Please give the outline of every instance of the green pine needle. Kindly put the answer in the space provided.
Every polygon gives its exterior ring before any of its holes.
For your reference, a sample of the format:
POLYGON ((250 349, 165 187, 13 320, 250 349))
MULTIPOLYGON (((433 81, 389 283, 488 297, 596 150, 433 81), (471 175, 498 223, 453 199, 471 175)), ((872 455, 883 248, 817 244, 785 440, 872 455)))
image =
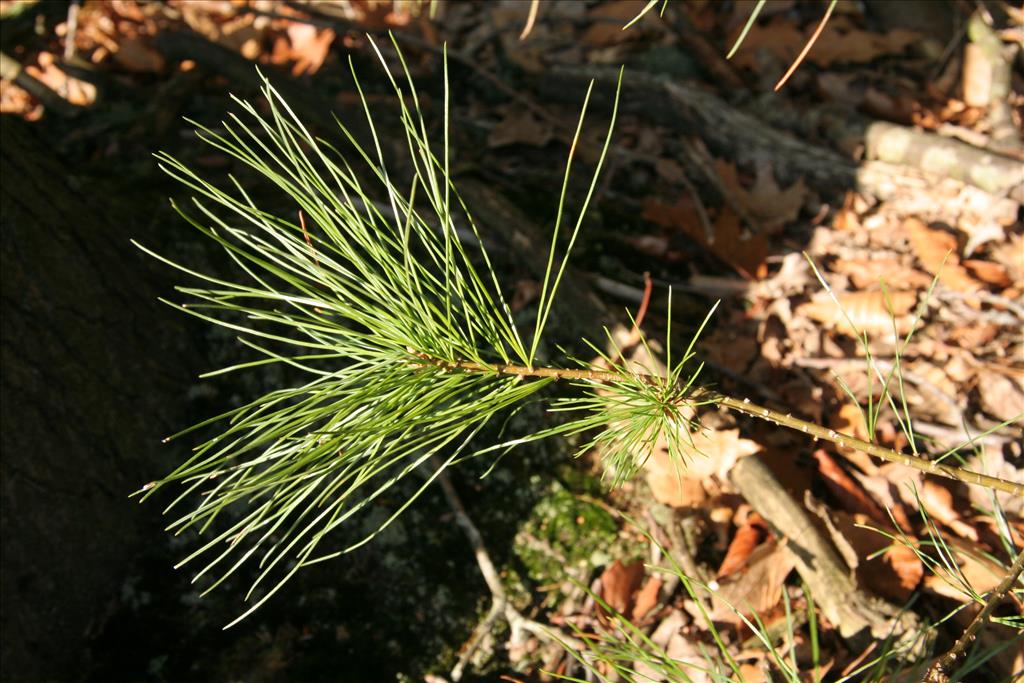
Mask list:
MULTIPOLYGON (((166 512, 183 511, 167 527, 178 534, 192 529, 207 540, 180 564, 200 563, 196 578, 207 576, 209 591, 253 561, 260 571, 247 596, 255 601, 232 625, 263 604, 300 568, 358 547, 388 526, 438 475, 434 470, 378 529, 341 551, 319 550, 323 538, 438 454, 446 465, 472 455, 468 442, 495 416, 525 401, 551 383, 551 378, 523 378, 497 372, 453 372, 437 363, 517 363, 530 367, 568 256, 554 269, 554 249, 534 335, 528 351, 481 243, 476 264, 455 233, 455 209, 463 205, 449 180, 447 65, 445 61, 444 153, 434 155, 413 83, 406 68, 404 82, 389 76, 398 101, 413 177, 404 188, 390 175, 372 113, 353 69, 373 143, 366 150, 343 123, 338 123, 349 145, 345 155, 313 136, 265 77, 262 89, 267 114, 236 98, 242 116, 232 114, 218 131, 195 123, 200 140, 268 180, 293 205, 295 221, 267 211, 233 176, 226 188, 206 180, 168 153, 156 154, 161 168, 195 193, 191 208, 174 206, 194 228, 219 244, 233 261, 239 278, 218 278, 195 271, 142 248, 150 254, 201 281, 201 285, 177 288, 193 301, 171 305, 191 315, 243 333, 243 342, 262 356, 210 375, 283 363, 309 377, 303 385, 279 390, 176 434, 175 438, 217 423, 223 431, 199 445, 189 459, 168 476, 143 488, 144 498, 173 483, 184 486, 166 512), (364 187, 354 164, 376 182, 364 187)), ((374 43, 373 48, 386 70, 385 57, 374 43)), ((569 251, 580 229, 581 217, 572 234, 569 251)))

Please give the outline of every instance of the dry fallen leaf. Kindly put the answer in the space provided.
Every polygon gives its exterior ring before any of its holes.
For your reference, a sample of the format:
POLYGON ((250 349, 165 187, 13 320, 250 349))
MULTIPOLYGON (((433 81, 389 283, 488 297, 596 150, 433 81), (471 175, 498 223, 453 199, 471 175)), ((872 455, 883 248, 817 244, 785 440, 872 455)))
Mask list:
POLYGON ((709 241, 704 228, 689 200, 681 200, 672 206, 649 197, 645 202, 642 217, 660 226, 680 230, 733 268, 747 279, 763 278, 767 273, 765 262, 768 255, 767 237, 763 234, 743 235, 740 219, 728 206, 722 209, 714 223, 713 239, 709 241))
POLYGON ((911 247, 913 251, 927 272, 933 275, 941 268, 958 263, 959 259, 957 240, 955 236, 944 230, 929 227, 922 221, 916 218, 907 218, 902 227, 907 231, 911 247))
POLYGON ((923 564, 913 550, 905 545, 891 541, 888 537, 868 527, 874 526, 886 528, 863 514, 848 514, 842 511, 836 511, 830 515, 837 530, 854 551, 858 559, 857 575, 871 590, 898 603, 904 603, 916 588, 925 574, 923 564), (884 554, 871 558, 874 553, 884 550, 884 554))
POLYGON ((918 359, 905 364, 906 376, 912 379, 912 383, 905 385, 906 397, 914 415, 919 419, 928 418, 943 424, 958 425, 962 423, 965 406, 961 390, 948 374, 949 363, 944 367, 918 359))
POLYGON ((631 621, 638 623, 657 605, 660 591, 663 582, 661 578, 657 576, 651 576, 637 593, 631 614, 631 621))
POLYGON ((830 33, 817 42, 808 55, 808 60, 823 67, 828 67, 835 63, 868 63, 883 55, 899 55, 909 46, 920 40, 920 33, 903 29, 890 30, 883 33, 876 33, 852 29, 847 31, 837 31, 830 33))
MULTIPOLYGON (((757 69, 760 65, 759 52, 767 52, 781 62, 792 63, 807 40, 804 34, 789 18, 776 16, 764 23, 759 22, 752 25, 732 60, 739 66, 750 69, 757 69)), ((734 24, 734 30, 730 32, 727 43, 733 46, 746 22, 742 21, 734 24)))
POLYGON ((990 248, 990 254, 992 261, 1003 266, 1011 280, 1012 284, 1019 289, 1024 289, 1024 235, 1014 233, 1009 235, 1005 241, 990 248))
MULTIPOLYGON (((646 0, 613 0, 599 4, 588 11, 587 16, 592 23, 583 33, 580 39, 586 47, 604 47, 620 43, 635 37, 630 31, 626 31, 622 28, 627 24, 643 10, 646 4, 646 0)), ((650 16, 645 16, 642 21, 648 21, 650 16)))
POLYGON ((944 482, 939 482, 929 478, 925 478, 920 489, 920 497, 921 503, 930 517, 942 523, 960 536, 975 541, 979 540, 977 531, 970 525, 964 522, 954 503, 953 493, 944 482))
POLYGON ((291 71, 293 76, 299 76, 305 74, 315 74, 323 64, 335 39, 336 35, 333 29, 327 28, 319 29, 314 26, 297 22, 293 22, 287 27, 286 31, 290 48, 288 54, 289 61, 294 61, 291 71))
MULTIPOLYGON (((898 55, 910 45, 920 40, 918 33, 900 28, 880 33, 867 32, 856 28, 841 17, 835 17, 825 26, 825 32, 808 53, 807 60, 820 66, 827 67, 835 63, 868 63, 884 55, 898 55)), ((758 51, 767 51, 786 64, 792 63, 806 44, 816 26, 810 26, 805 29, 798 29, 788 16, 778 16, 765 23, 752 26, 735 56, 734 61, 741 66, 753 69, 760 67, 757 55, 758 51)), ((734 42, 743 24, 739 24, 730 37, 729 44, 734 42)))
POLYGON ((553 124, 541 120, 529 110, 521 106, 511 105, 505 108, 504 117, 490 132, 488 136, 488 147, 497 148, 514 144, 525 144, 542 148, 554 137, 553 124))
POLYGON ((1006 569, 986 556, 986 552, 974 542, 959 538, 950 537, 944 539, 951 550, 959 571, 952 573, 941 563, 923 579, 924 586, 933 592, 964 603, 971 599, 963 584, 965 582, 979 594, 983 594, 995 588, 1006 574, 1006 569))
MULTIPOLYGON (((876 468, 876 474, 863 474, 855 471, 853 475, 860 483, 865 490, 869 492, 876 501, 892 514, 893 519, 900 529, 907 530, 912 529, 910 517, 897 489, 895 484, 885 475, 891 473, 891 470, 885 470, 885 466, 876 468)), ((906 469, 901 465, 893 465, 906 469)))
MULTIPOLYGON (((868 432, 863 413, 859 405, 846 400, 840 407, 837 413, 830 422, 834 429, 840 432, 851 435, 864 441, 870 441, 872 437, 868 432)), ((870 467, 867 471, 874 471, 875 467, 870 467)))
POLYGON ((752 552, 762 541, 766 534, 762 525, 757 523, 758 519, 749 519, 738 528, 729 546, 725 556, 717 572, 717 577, 721 578, 737 572, 745 566, 752 552))
POLYGON ((894 328, 901 335, 907 333, 913 324, 913 318, 909 314, 917 304, 917 293, 909 291, 889 291, 873 290, 868 291, 837 293, 838 306, 827 293, 820 293, 811 301, 798 307, 797 312, 821 323, 835 328, 838 332, 849 335, 856 335, 859 331, 873 335, 891 334, 894 328))
POLYGON ((957 291, 968 293, 981 289, 981 284, 960 264, 959 249, 956 237, 948 232, 937 228, 930 227, 917 218, 908 218, 903 225, 908 234, 912 249, 927 272, 933 275, 937 275, 942 283, 957 291))
POLYGON ((830 271, 849 276, 854 286, 859 289, 868 289, 877 287, 880 283, 884 282, 891 286, 898 286, 905 289, 914 290, 925 289, 931 284, 932 278, 919 270, 903 265, 899 259, 893 257, 874 259, 836 259, 830 266, 830 271))
POLYGON ((686 477, 680 471, 683 467, 670 459, 666 451, 659 449, 659 452, 649 459, 645 465, 646 479, 654 499, 663 504, 681 508, 698 506, 709 498, 700 480, 686 477))
POLYGON ((620 614, 628 614, 629 609, 633 602, 633 593, 639 587, 644 575, 644 563, 637 561, 624 566, 620 560, 616 560, 604 570, 601 576, 601 597, 608 606, 620 614))
POLYGON ((1002 421, 1015 421, 1020 423, 1024 414, 1024 388, 1017 382, 1001 373, 987 370, 982 370, 978 376, 978 389, 982 407, 985 412, 1002 421))
POLYGON ((681 464, 669 456, 668 449, 660 444, 645 465, 646 478, 655 499, 662 503, 676 507, 686 507, 702 503, 707 498, 702 480, 714 476, 722 481, 738 458, 754 454, 762 449, 755 441, 740 438, 738 429, 728 430, 705 430, 691 435, 692 439, 681 438, 679 445, 686 462, 681 464))
POLYGON ((735 165, 721 160, 715 160, 715 167, 723 183, 730 192, 758 223, 760 229, 770 234, 776 233, 784 226, 797 218, 808 196, 808 190, 803 180, 799 179, 783 191, 774 177, 774 172, 769 164, 764 164, 758 167, 754 185, 748 190, 741 185, 735 165))
POLYGON ((788 548, 770 539, 752 551, 747 560, 746 569, 732 574, 717 581, 717 585, 711 594, 713 606, 713 618, 717 621, 737 624, 742 622, 736 611, 744 615, 762 614, 778 604, 781 598, 783 583, 795 565, 795 558, 788 548))
POLYGON ((818 448, 813 454, 818 464, 818 468, 829 489, 841 502, 846 510, 855 513, 861 514, 879 524, 888 524, 888 517, 876 501, 872 499, 856 480, 847 473, 826 450, 818 448))
POLYGON ((994 286, 1000 289, 1008 287, 1013 283, 1004 267, 998 263, 977 259, 969 259, 963 261, 963 265, 973 277, 983 282, 994 286))
POLYGON ((956 326, 950 330, 948 335, 950 340, 965 349, 978 349, 996 338, 1000 329, 997 325, 989 323, 971 321, 956 326))

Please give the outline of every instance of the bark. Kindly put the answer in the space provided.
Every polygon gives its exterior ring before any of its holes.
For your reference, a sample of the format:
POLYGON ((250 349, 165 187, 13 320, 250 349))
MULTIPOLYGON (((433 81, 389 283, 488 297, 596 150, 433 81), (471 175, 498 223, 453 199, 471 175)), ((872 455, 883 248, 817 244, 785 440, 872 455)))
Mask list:
POLYGON ((913 638, 915 630, 919 627, 913 614, 909 612, 899 613, 898 609, 858 586, 854 577, 824 533, 817 528, 808 512, 792 498, 765 463, 755 456, 739 460, 730 473, 731 481, 751 505, 775 530, 779 537, 785 539, 794 558, 797 570, 826 617, 854 647, 865 647, 872 642, 892 637, 898 642, 913 638))
MULTIPOLYGON (((155 538, 156 509, 144 514, 127 496, 142 483, 165 470, 167 463, 157 459, 159 440, 172 423, 182 424, 184 416, 166 409, 161 399, 170 392, 181 396, 184 388, 165 377, 187 377, 189 368, 175 367, 182 355, 180 330, 167 327, 145 259, 128 243, 132 228, 116 218, 122 211, 96 208, 30 125, 4 117, 0 153, 0 255, 2 259, 2 446, 0 516, 3 552, 2 583, 2 657, 5 681, 75 680, 85 664, 87 635, 101 627, 142 544, 155 538)), ((152 225, 150 210, 143 220, 152 225)))
POLYGON ((865 149, 870 159, 907 166, 942 177, 952 178, 979 188, 997 197, 1008 197, 1018 202, 1024 201, 1024 164, 1019 160, 977 148, 958 140, 911 128, 882 122, 874 122, 868 126, 864 134, 865 149))
MULTIPOLYGON (((872 173, 871 163, 858 164, 834 150, 819 146, 767 123, 764 116, 749 113, 696 86, 676 83, 656 76, 629 72, 624 79, 620 110, 699 139, 715 153, 753 169, 769 163, 778 179, 788 183, 800 178, 820 191, 837 192, 853 189, 886 200, 903 179, 912 186, 922 179, 949 177, 971 184, 996 197, 1009 197, 1018 202, 1024 199, 1024 169, 1018 160, 974 148, 969 145, 926 132, 882 122, 859 121, 854 132, 865 144, 868 158, 888 163, 884 173, 872 173)), ((589 80, 596 77, 601 87, 595 88, 595 100, 609 105, 618 71, 557 67, 533 84, 537 91, 556 101, 578 104, 589 80)), ((850 137, 849 120, 841 121, 844 136, 850 137)))

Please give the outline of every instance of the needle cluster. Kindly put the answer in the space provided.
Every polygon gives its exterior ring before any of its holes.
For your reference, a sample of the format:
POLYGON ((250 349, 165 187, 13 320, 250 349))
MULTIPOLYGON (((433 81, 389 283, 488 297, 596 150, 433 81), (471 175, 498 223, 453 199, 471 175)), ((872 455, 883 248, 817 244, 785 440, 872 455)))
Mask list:
POLYGON ((199 286, 177 288, 192 301, 170 304, 189 314, 242 333, 240 340, 260 355, 257 359, 210 375, 283 362, 308 378, 298 386, 277 390, 174 436, 217 423, 223 431, 206 441, 175 472, 143 488, 146 497, 173 483, 184 487, 166 511, 178 513, 168 527, 177 533, 192 529, 208 539, 181 564, 204 560, 195 578, 210 574, 210 591, 251 561, 260 569, 246 599, 259 596, 239 620, 263 603, 302 567, 351 550, 388 526, 438 475, 434 470, 377 530, 344 549, 325 553, 317 550, 325 536, 436 455, 446 465, 470 454, 469 441, 496 415, 541 391, 554 377, 524 378, 492 371, 450 371, 453 364, 517 363, 531 367, 568 254, 557 260, 554 239, 532 340, 524 343, 478 235, 469 251, 455 232, 456 211, 477 234, 449 179, 447 64, 445 70, 443 154, 434 155, 415 88, 403 61, 404 81, 389 75, 399 107, 413 177, 403 187, 389 172, 374 117, 353 69, 371 139, 364 146, 342 122, 338 124, 347 143, 344 154, 312 134, 265 78, 262 109, 237 99, 242 115, 231 115, 218 130, 196 124, 199 139, 270 182, 293 204, 295 220, 270 211, 233 176, 222 186, 205 179, 168 153, 156 155, 162 169, 194 192, 192 208, 174 207, 197 230, 220 245, 231 258, 237 278, 213 277, 148 252, 200 281, 199 286))

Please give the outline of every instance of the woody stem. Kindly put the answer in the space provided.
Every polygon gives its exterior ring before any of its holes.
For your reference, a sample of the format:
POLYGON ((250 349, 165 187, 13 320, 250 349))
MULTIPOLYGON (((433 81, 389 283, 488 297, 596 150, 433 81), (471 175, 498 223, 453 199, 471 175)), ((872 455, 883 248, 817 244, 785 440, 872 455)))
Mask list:
MULTIPOLYGON (((694 389, 690 398, 709 400, 741 413, 810 435, 815 440, 819 439, 869 454, 878 458, 942 477, 998 490, 1024 497, 1024 484, 1018 483, 908 454, 902 454, 892 450, 784 413, 755 404, 746 399, 739 399, 705 389, 694 389)), ((619 373, 610 371, 583 369, 565 369, 542 367, 528 367, 511 364, 485 364, 468 361, 448 361, 416 353, 416 357, 425 364, 450 371, 457 370, 467 372, 518 376, 525 378, 546 378, 607 384, 619 382, 625 378, 619 373)), ((636 373, 632 376, 655 385, 663 380, 659 377, 644 373, 636 373)))

